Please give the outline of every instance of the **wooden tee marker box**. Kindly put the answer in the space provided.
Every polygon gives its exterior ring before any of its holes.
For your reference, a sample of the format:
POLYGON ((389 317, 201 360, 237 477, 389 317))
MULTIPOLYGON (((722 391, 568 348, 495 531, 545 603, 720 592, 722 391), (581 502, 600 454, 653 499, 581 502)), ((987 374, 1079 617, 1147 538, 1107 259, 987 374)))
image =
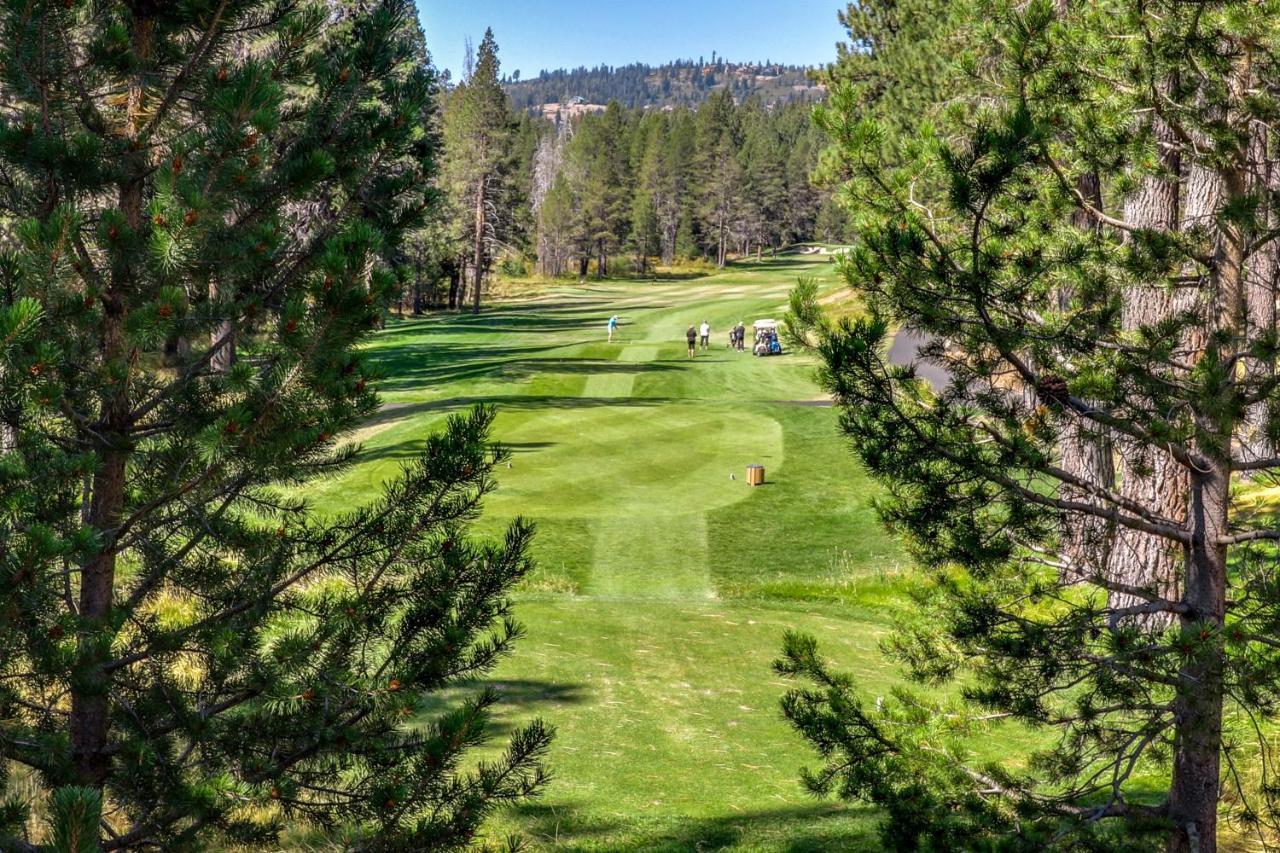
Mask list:
POLYGON ((762 485, 765 481, 765 470, 762 465, 755 464, 748 465, 746 471, 748 484, 754 486, 762 485))

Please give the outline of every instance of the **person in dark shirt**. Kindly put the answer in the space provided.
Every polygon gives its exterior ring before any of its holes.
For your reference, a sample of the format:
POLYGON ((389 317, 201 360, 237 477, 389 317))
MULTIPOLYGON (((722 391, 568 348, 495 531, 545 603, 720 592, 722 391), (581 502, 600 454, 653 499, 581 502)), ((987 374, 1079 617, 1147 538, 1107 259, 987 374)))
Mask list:
POLYGON ((687 330, 686 335, 688 346, 688 353, 689 357, 694 357, 696 354, 696 349, 698 337, 697 329, 692 324, 687 330))

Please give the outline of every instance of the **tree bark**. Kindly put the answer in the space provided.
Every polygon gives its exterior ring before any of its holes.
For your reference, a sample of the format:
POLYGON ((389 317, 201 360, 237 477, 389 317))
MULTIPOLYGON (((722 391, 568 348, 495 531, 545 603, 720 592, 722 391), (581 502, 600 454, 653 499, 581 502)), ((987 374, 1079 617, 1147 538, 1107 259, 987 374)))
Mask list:
MULTIPOLYGON (((1063 516, 1060 548, 1064 582, 1074 582, 1104 572, 1114 543, 1115 529, 1113 524, 1099 517, 1080 514, 1069 514, 1063 516)), ((1059 450, 1064 470, 1085 482, 1108 489, 1114 487, 1115 477, 1112 441, 1106 430, 1077 416, 1066 423, 1059 439, 1059 450)), ((1082 176, 1077 183, 1077 190, 1097 208, 1102 209, 1101 189, 1098 175, 1090 173, 1082 176)), ((1097 505, 1099 501, 1084 489, 1064 484, 1059 490, 1064 499, 1097 505)), ((1082 231, 1096 230, 1096 222, 1085 210, 1077 210, 1072 217, 1072 225, 1082 231)), ((1064 291, 1058 294, 1061 310, 1067 310, 1074 295, 1064 291)), ((1060 10, 1065 4, 1060 1, 1060 10)))
MULTIPOLYGON (((1161 515, 1178 522, 1186 518, 1186 498, 1190 486, 1188 473, 1165 451, 1128 438, 1117 443, 1123 470, 1119 490, 1124 497, 1140 502, 1161 515)), ((1106 569, 1110 579, 1132 586, 1144 588, 1161 597, 1176 601, 1183 558, 1180 548, 1164 538, 1126 528, 1118 529, 1106 569)), ((1178 143, 1171 129, 1157 117, 1154 121, 1157 155, 1164 174, 1146 175, 1137 190, 1124 202, 1124 218, 1134 225, 1159 231, 1170 231, 1180 226, 1180 159, 1178 143)), ((1179 308, 1182 298, 1160 284, 1133 286, 1125 296, 1121 320, 1123 328, 1130 331, 1168 317, 1179 308)), ((1109 597, 1110 607, 1121 608, 1140 603, 1136 596, 1112 591, 1109 597)), ((1152 614, 1146 624, 1158 625, 1172 622, 1168 614, 1152 614)), ((1201 200, 1196 212, 1204 206, 1201 200)))
POLYGON ((1227 549, 1216 540, 1227 532, 1230 474, 1224 463, 1216 463, 1206 473, 1197 473, 1192 484, 1190 499, 1190 523, 1194 538, 1187 559, 1185 602, 1192 610, 1181 617, 1183 628, 1194 638, 1203 638, 1204 650, 1181 668, 1174 711, 1175 727, 1173 774, 1169 800, 1169 813, 1173 826, 1168 849, 1174 853, 1216 853, 1217 810, 1220 794, 1223 703, 1223 654, 1220 632, 1224 622, 1227 549))
MULTIPOLYGON (((1187 525, 1192 540, 1186 549, 1183 602, 1188 608, 1180 617, 1184 641, 1195 644, 1195 650, 1179 670, 1174 706, 1174 758, 1168 810, 1173 826, 1168 848, 1176 853, 1215 853, 1218 802, 1220 797, 1224 672, 1223 629, 1226 605, 1228 516, 1230 505, 1232 439, 1236 425, 1233 418, 1223 429, 1222 418, 1216 413, 1198 416, 1199 435, 1196 469, 1184 470, 1187 480, 1187 525)), ((1195 163, 1187 180, 1186 226, 1213 228, 1213 251, 1206 291, 1211 303, 1203 306, 1203 323, 1196 324, 1197 335, 1186 344, 1195 351, 1221 359, 1223 346, 1229 351, 1244 341, 1248 333, 1245 237, 1237 223, 1214 216, 1222 202, 1239 203, 1250 189, 1243 169, 1229 165, 1220 171, 1195 163)))
MULTIPOLYGON (((1247 332, 1249 341, 1256 341, 1276 327, 1277 321, 1276 303, 1277 279, 1280 275, 1280 241, 1272 240, 1254 251, 1246 276, 1247 332)), ((1251 131, 1248 165, 1250 188, 1255 193, 1280 193, 1280 167, 1271 151, 1273 141, 1269 127, 1255 126, 1251 131)), ((1265 433, 1268 405, 1262 402, 1249 405, 1238 441, 1241 459, 1252 460, 1266 458, 1274 454, 1275 450, 1265 433)), ((1275 371, 1271 360, 1250 358, 1245 360, 1246 387, 1269 380, 1275 371)), ((1260 224, 1269 229, 1280 227, 1280 221, 1273 207, 1266 205, 1266 219, 1260 224)))
POLYGON ((166 339, 162 359, 165 366, 172 367, 180 365, 190 356, 190 342, 186 337, 180 334, 176 334, 166 339))
POLYGON ((472 314, 478 314, 480 310, 481 294, 483 283, 483 271, 485 267, 484 244, 485 217, 484 213, 485 193, 485 179, 483 175, 477 185, 476 195, 473 273, 474 279, 472 314))
MULTIPOLYGON (((236 343, 233 319, 225 318, 218 323, 210 334, 210 346, 217 346, 220 341, 225 341, 220 347, 214 350, 210 358, 210 366, 214 371, 226 373, 235 362, 236 354, 236 343)), ((210 302, 215 305, 222 296, 215 277, 210 279, 209 290, 210 302)))
POLYGON ((420 256, 415 263, 415 273, 413 286, 411 292, 411 311, 414 316, 420 316, 423 311, 422 272, 422 266, 420 256))
POLYGON ((457 273, 458 275, 458 285, 456 293, 456 303, 452 303, 450 307, 457 310, 460 314, 465 306, 467 290, 467 280, 468 260, 464 253, 459 260, 457 273))
MULTIPOLYGON (((116 560, 114 536, 121 519, 125 502, 127 466, 130 454, 130 409, 129 388, 134 358, 124 334, 129 313, 125 295, 130 290, 135 272, 129 259, 114 268, 102 300, 104 313, 100 344, 104 364, 120 369, 118 382, 102 395, 100 416, 90 439, 99 460, 92 481, 87 524, 99 534, 100 550, 82 565, 78 606, 81 625, 77 639, 77 677, 71 678, 69 727, 72 767, 78 784, 101 788, 110 774, 110 757, 106 753, 110 727, 110 677, 103 666, 111 642, 104 636, 111 632, 116 560)), ((124 159, 124 176, 118 191, 119 207, 128 227, 138 233, 144 226, 143 183, 149 167, 145 150, 132 150, 124 159)), ((130 36, 135 54, 144 68, 153 53, 154 20, 140 14, 132 19, 130 36)), ((127 93, 126 138, 136 140, 145 109, 142 73, 136 74, 127 93)))

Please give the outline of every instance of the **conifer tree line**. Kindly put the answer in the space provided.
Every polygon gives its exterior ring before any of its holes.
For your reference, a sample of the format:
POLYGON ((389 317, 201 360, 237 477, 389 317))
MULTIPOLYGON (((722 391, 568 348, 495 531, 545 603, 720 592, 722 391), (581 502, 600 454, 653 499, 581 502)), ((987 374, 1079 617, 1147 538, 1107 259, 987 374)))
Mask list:
POLYGON ((414 248, 415 283, 402 302, 416 313, 434 306, 477 311, 488 282, 500 264, 518 275, 532 269, 544 276, 649 273, 653 264, 704 259, 723 267, 730 255, 761 255, 793 242, 807 240, 839 241, 847 232, 847 220, 833 202, 831 193, 811 183, 825 141, 811 119, 811 104, 768 105, 758 98, 736 99, 732 86, 718 88, 696 109, 651 110, 626 108, 613 100, 599 113, 547 120, 513 108, 503 90, 499 49, 491 30, 487 32, 456 85, 442 87, 439 123, 443 146, 439 185, 442 201, 414 248))
POLYGON ((705 258, 723 267, 730 254, 758 256, 799 240, 838 239, 842 231, 833 207, 823 207, 830 197, 814 188, 810 180, 822 144, 806 106, 767 108, 757 99, 738 104, 729 90, 721 89, 696 110, 628 111, 614 102, 602 113, 543 128, 534 154, 533 187, 529 210, 533 217, 534 251, 541 274, 608 275, 615 260, 627 261, 625 271, 647 273, 652 262, 670 265, 680 259, 705 258))
POLYGON ((821 379, 842 409, 841 425, 861 461, 885 486, 881 515, 904 539, 926 573, 886 650, 920 686, 876 698, 820 653, 817 638, 790 634, 777 669, 799 681, 782 708, 821 760, 803 779, 812 791, 875 803, 885 811, 880 833, 886 849, 1214 851, 1280 843, 1274 737, 1280 722, 1280 588, 1276 581, 1280 529, 1268 492, 1280 474, 1280 347, 1276 307, 1280 262, 1280 6, 1239 0, 990 0, 862 0, 841 15, 851 39, 825 73, 832 92, 816 118, 832 142, 822 164, 854 223, 854 248, 839 262, 843 279, 868 305, 867 316, 834 320, 821 311, 812 284, 795 289, 788 335, 822 357, 821 379), (923 340, 918 358, 944 367, 950 381, 935 386, 886 356, 890 339, 901 328, 923 340), (1037 747, 1011 761, 989 750, 1013 734, 1009 720, 1027 726, 1037 747))
MULTIPOLYGON (((516 521, 496 542, 467 535, 505 452, 488 439, 494 412, 483 407, 451 419, 371 502, 322 516, 297 497, 298 488, 357 459, 346 437, 378 409, 377 374, 361 350, 442 230, 440 90, 409 0, 298 2, 274 0, 15 0, 0 5, 0 850, 280 849, 287 826, 357 850, 435 850, 467 847, 492 809, 538 792, 551 730, 536 722, 509 733, 506 748, 478 760, 495 694, 465 687, 424 714, 426 698, 487 672, 520 634, 507 594, 528 570, 529 525, 516 521)), ((501 198, 491 175, 504 149, 482 145, 489 114, 480 98, 474 169, 449 176, 473 191, 478 220, 501 198)))

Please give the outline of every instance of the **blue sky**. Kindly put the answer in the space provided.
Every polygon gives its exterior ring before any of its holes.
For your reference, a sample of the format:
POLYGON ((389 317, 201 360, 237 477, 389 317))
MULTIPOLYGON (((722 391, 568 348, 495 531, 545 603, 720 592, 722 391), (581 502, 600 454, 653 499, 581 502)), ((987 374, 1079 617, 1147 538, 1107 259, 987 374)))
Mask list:
POLYGON ((429 47, 437 67, 449 69, 457 77, 462 64, 466 36, 478 45, 487 26, 494 28, 503 74, 519 70, 524 77, 536 76, 539 70, 637 62, 659 63, 680 58, 711 57, 712 51, 732 61, 766 60, 809 65, 830 61, 835 55, 834 44, 846 35, 836 21, 836 11, 846 0, 416 0, 429 47))

